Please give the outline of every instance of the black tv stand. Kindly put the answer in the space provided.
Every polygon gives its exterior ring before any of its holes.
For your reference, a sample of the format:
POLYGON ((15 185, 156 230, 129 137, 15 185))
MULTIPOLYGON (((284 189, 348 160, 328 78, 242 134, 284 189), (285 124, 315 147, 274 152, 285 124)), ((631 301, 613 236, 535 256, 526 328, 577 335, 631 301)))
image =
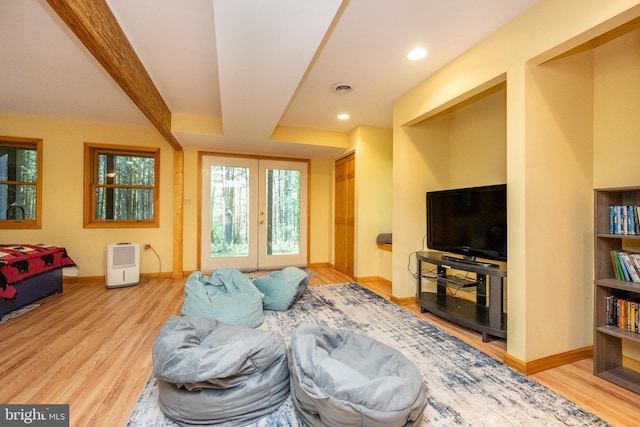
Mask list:
POLYGON ((487 342, 497 338, 506 338, 507 320, 507 314, 503 312, 503 301, 504 279, 507 275, 506 270, 496 267, 487 266, 466 260, 448 256, 437 252, 419 252, 416 255, 418 272, 416 298, 422 313, 429 312, 457 324, 482 333, 483 342, 487 342), (447 289, 457 290, 476 285, 476 297, 474 301, 452 295, 447 289), (465 271, 476 275, 474 277, 459 277, 449 274, 452 270, 465 271), (437 271, 436 275, 423 273, 423 267, 425 263, 434 266, 437 271), (423 280, 432 282, 430 290, 423 290, 423 280), (436 285, 434 290, 433 281, 436 285))
POLYGON ((479 261, 473 258, 464 258, 446 255, 442 255, 441 258, 444 260, 452 261, 471 265, 475 265, 485 267, 497 268, 500 266, 497 264, 487 262, 479 261))

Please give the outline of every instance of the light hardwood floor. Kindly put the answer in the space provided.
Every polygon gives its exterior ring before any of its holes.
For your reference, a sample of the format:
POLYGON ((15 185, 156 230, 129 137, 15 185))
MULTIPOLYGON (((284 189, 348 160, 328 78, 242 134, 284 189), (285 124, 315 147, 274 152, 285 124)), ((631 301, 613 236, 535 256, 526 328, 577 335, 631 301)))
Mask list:
MULTIPOLYGON (((71 426, 124 426, 152 369, 151 346, 160 327, 171 315, 178 314, 183 301, 184 279, 151 279, 138 286, 118 289, 106 289, 102 283, 86 281, 65 284, 64 293, 44 299, 38 308, 0 325, 0 403, 70 404, 71 426)), ((592 376, 591 359, 536 374, 531 377, 590 411, 619 427, 638 425, 639 396, 592 376)), ((421 314, 417 303, 404 307, 500 361, 507 349, 504 340, 483 343, 480 334, 459 327, 429 314, 421 314)), ((310 280, 312 286, 351 281, 348 277, 330 268, 320 267, 311 269, 319 276, 310 280)), ((389 286, 379 282, 366 282, 365 286, 389 300, 391 290, 389 286)))

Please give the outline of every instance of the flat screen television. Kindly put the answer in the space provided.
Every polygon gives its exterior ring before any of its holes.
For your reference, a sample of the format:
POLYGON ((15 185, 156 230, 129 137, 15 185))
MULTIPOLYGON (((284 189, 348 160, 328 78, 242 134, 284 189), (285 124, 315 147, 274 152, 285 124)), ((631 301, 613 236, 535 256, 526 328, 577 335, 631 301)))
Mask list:
POLYGON ((506 184, 426 192, 427 246, 431 249, 462 255, 461 261, 476 262, 476 257, 499 261, 507 261, 507 219, 506 184))

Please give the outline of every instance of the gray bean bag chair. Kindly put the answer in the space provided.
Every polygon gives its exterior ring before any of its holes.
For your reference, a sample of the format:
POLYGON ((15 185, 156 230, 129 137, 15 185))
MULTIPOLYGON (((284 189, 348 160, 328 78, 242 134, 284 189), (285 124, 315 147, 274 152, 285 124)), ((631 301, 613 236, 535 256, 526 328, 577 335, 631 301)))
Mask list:
POLYGON ((240 325, 254 328, 260 325, 264 320, 262 294, 249 278, 239 271, 232 268, 223 268, 214 270, 210 278, 198 271, 194 272, 189 276, 185 285, 185 297, 181 311, 182 315, 194 317, 205 317, 236 325, 240 325))
POLYGON ((419 425, 427 402, 427 393, 421 374, 414 364, 396 350, 367 336, 344 330, 336 330, 313 324, 303 324, 294 331, 289 346, 289 365, 293 402, 300 417, 307 426, 357 426, 382 427, 419 425))
POLYGON ((275 332, 254 330, 246 327, 231 325, 211 319, 173 316, 164 324, 153 344, 153 375, 158 379, 159 405, 165 415, 183 426, 224 424, 228 426, 239 426, 251 423, 274 412, 289 396, 289 377, 286 346, 281 336, 275 332))
POLYGON ((253 279, 253 283, 263 294, 263 307, 267 310, 284 311, 288 309, 301 297, 308 286, 309 279, 307 273, 302 269, 295 267, 287 267, 281 270, 272 272, 268 275, 253 279))

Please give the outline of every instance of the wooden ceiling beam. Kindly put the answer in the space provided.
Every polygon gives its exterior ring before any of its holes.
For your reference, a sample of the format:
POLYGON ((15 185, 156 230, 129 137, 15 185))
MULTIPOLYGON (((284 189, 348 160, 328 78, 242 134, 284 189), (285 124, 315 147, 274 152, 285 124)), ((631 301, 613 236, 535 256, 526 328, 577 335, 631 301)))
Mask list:
POLYGON ((105 0, 47 0, 47 2, 131 99, 175 150, 182 150, 182 146, 171 132, 171 113, 107 4, 105 0))

